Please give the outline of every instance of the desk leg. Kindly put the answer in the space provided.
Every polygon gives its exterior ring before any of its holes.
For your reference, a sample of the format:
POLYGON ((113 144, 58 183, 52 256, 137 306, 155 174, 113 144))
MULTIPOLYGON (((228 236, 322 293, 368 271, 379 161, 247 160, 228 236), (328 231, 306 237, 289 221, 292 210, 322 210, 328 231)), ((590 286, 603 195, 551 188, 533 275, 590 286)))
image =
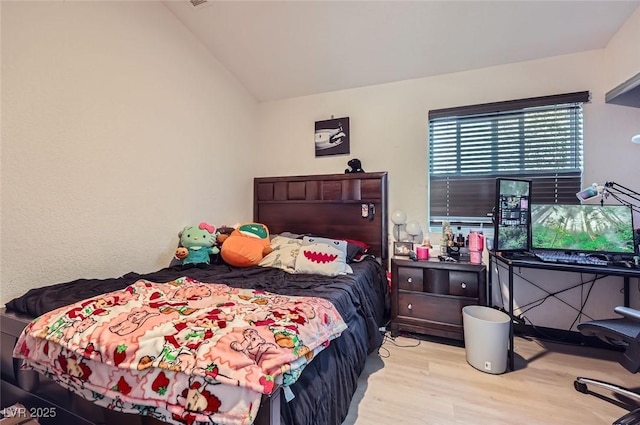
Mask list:
POLYGON ((513 288, 513 265, 509 263, 508 272, 508 282, 509 304, 509 339, 508 362, 508 369, 512 372, 514 369, 514 362, 515 358, 514 353, 514 334, 513 313, 514 309, 513 288))
POLYGON ((492 275, 494 260, 492 256, 490 254, 489 259, 488 275, 487 294, 487 301, 486 305, 490 307, 494 306, 492 295, 492 287, 493 283, 492 279, 492 275))
POLYGON ((630 304, 630 291, 629 289, 630 279, 627 275, 623 277, 624 281, 623 293, 624 299, 624 306, 629 308, 630 304))

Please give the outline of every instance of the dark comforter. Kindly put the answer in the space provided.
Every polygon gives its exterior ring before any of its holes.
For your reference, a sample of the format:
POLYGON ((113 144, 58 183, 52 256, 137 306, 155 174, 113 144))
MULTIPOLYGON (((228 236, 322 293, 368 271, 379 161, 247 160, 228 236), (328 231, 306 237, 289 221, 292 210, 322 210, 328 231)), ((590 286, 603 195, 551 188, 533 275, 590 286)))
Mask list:
POLYGON ((145 279, 155 282, 167 282, 182 276, 188 276, 203 282, 223 283, 234 287, 259 289, 284 295, 320 297, 332 301, 349 327, 346 331, 309 364, 299 379, 291 388, 295 398, 288 402, 282 399, 282 423, 293 425, 339 425, 344 419, 368 354, 376 350, 383 341, 379 329, 389 317, 390 302, 384 269, 374 260, 368 258, 361 262, 351 264, 355 274, 332 278, 316 275, 301 275, 289 274, 278 269, 258 267, 236 268, 225 265, 212 265, 201 268, 196 267, 186 269, 181 266, 175 266, 148 274, 130 273, 119 278, 96 280, 83 279, 32 290, 7 304, 8 309, 28 314, 35 317, 57 308, 104 293, 122 289, 140 279, 145 279))

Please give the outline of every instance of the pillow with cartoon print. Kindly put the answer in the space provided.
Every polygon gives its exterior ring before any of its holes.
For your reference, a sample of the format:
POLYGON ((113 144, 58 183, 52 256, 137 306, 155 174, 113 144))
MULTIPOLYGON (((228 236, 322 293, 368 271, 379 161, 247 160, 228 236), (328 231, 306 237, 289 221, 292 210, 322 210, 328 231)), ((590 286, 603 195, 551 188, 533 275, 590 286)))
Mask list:
POLYGON ((295 273, 302 274, 317 274, 329 276, 335 276, 348 273, 352 273, 351 267, 347 265, 346 261, 347 251, 347 242, 344 240, 339 240, 317 237, 304 236, 302 241, 302 245, 296 258, 295 267, 295 273))
POLYGON ((281 236, 276 236, 271 240, 270 245, 273 251, 267 255, 260 261, 259 266, 278 268, 290 273, 294 273, 296 260, 301 246, 303 242, 301 239, 297 239, 281 236))

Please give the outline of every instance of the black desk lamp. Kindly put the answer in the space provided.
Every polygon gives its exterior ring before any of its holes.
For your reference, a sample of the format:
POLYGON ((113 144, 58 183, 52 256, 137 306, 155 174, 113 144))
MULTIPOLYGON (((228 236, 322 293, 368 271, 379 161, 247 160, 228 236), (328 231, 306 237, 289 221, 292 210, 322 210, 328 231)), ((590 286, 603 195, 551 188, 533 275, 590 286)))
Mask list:
POLYGON ((636 212, 640 214, 640 193, 639 193, 619 184, 612 182, 606 182, 602 193, 603 197, 601 200, 601 205, 603 204, 605 199, 610 195, 619 202, 629 207, 636 212), (630 201, 619 196, 626 196, 634 201, 630 201))
POLYGON ((640 214, 640 193, 626 187, 615 182, 605 182, 602 186, 595 183, 591 186, 575 194, 582 202, 600 196, 601 198, 600 202, 602 206, 605 200, 610 196, 622 204, 629 207, 634 211, 640 214))

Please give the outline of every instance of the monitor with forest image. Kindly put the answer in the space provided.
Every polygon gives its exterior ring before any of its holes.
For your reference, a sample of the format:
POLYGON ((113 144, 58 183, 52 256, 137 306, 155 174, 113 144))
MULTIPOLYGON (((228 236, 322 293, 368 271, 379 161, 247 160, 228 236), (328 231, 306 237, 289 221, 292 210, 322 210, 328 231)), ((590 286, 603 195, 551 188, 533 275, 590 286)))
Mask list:
POLYGON ((633 216, 631 208, 624 205, 588 205, 534 204, 531 211, 532 217, 532 249, 536 250, 545 249, 592 253, 617 254, 635 254, 633 216))

